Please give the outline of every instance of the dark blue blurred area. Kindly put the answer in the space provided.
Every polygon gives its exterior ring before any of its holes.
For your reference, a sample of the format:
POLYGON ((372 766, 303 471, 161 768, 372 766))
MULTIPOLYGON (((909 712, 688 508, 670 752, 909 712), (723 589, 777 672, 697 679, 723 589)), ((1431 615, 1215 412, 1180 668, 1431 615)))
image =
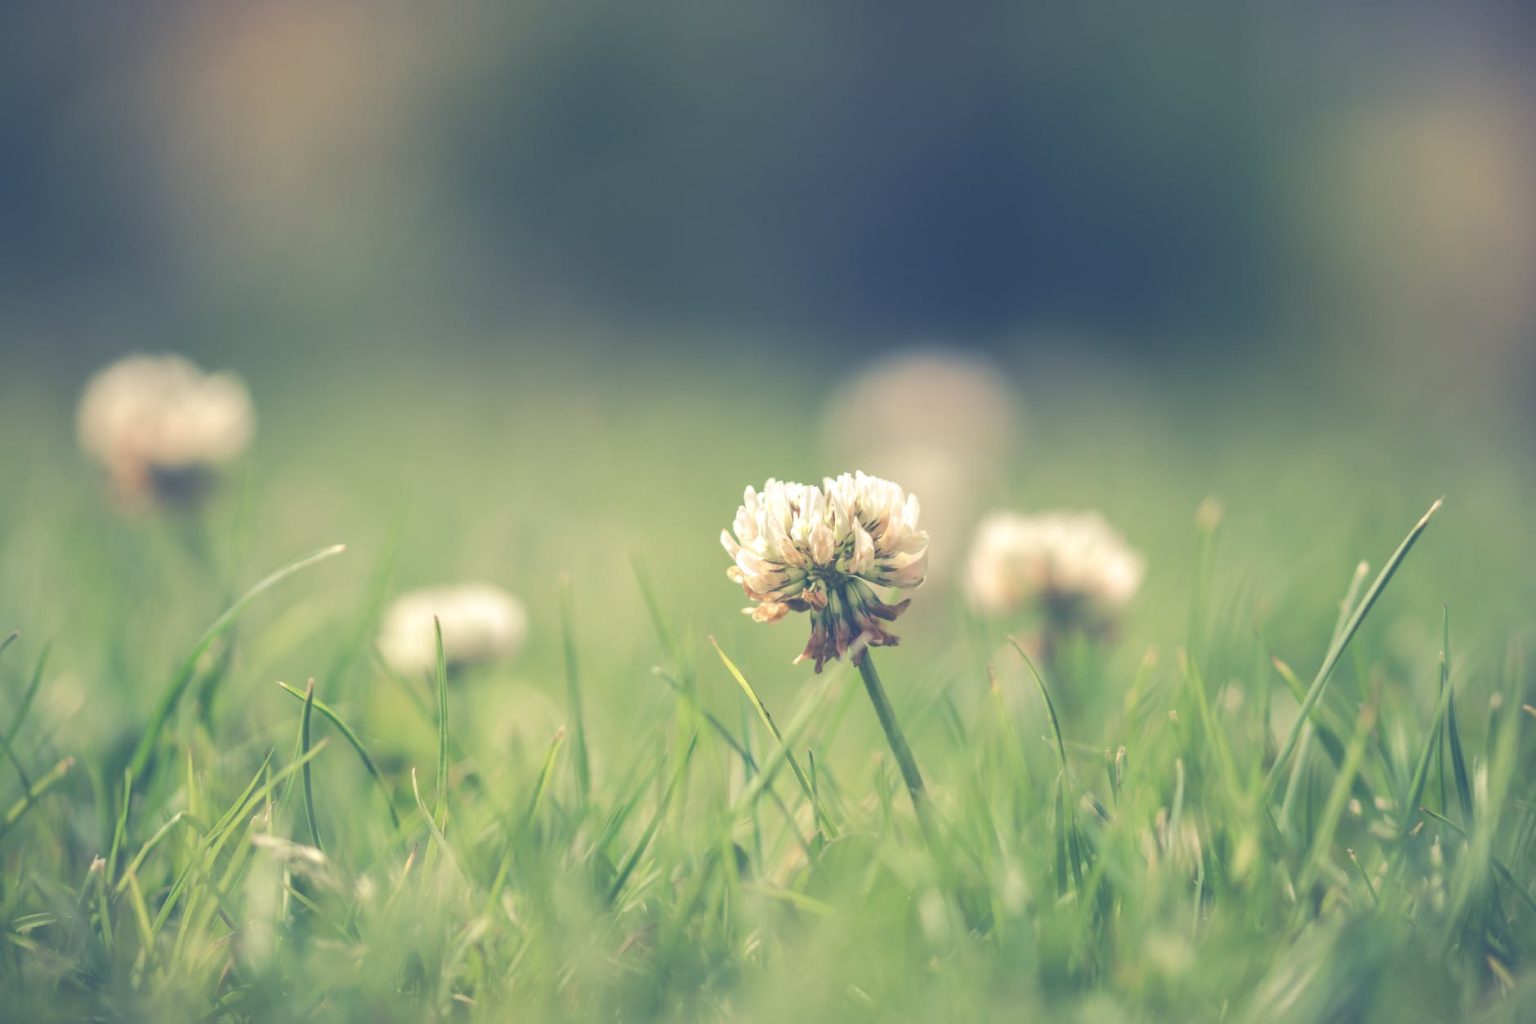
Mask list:
POLYGON ((531 93, 518 87, 527 70, 515 67, 471 120, 472 140, 449 143, 468 197, 489 222, 516 225, 508 238, 533 242, 558 279, 583 281, 606 300, 651 313, 831 324, 847 328, 995 332, 1028 317, 1101 320, 1123 325, 1170 318, 1251 315, 1266 300, 1266 254, 1274 245, 1264 195, 1265 117, 1256 81, 1260 44, 1249 15, 1229 11, 1196 33, 1149 10, 1126 17, 1041 15, 983 5, 964 17, 937 8, 829 13, 821 4, 747 22, 721 9, 673 17, 671 29, 638 46, 657 14, 648 4, 609 12, 614 18, 560 25, 538 49, 547 89, 531 93))
POLYGON ((1167 5, 698 5, 580 3, 524 9, 312 3, 29 7, 9 11, 0 44, 0 314, 30 329, 6 331, 8 349, 55 331, 53 344, 112 349, 223 333, 241 345, 271 334, 343 340, 335 326, 390 322, 491 338, 530 322, 777 331, 807 344, 935 336, 995 349, 1035 325, 1070 325, 1125 349, 1246 345, 1329 307, 1333 274, 1313 256, 1335 243, 1297 213, 1310 207, 1310 152, 1336 110, 1392 92, 1422 64, 1443 81, 1488 70, 1495 90, 1519 92, 1532 19, 1527 7, 1167 5))

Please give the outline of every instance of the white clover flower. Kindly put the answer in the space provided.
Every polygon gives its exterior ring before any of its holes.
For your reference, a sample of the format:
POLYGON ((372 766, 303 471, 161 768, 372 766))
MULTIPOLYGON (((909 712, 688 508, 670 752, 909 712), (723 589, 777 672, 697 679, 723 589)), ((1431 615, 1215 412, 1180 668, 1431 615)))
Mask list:
POLYGON ((812 638, 796 661, 814 659, 818 673, 826 661, 839 657, 861 640, 868 646, 889 646, 899 641, 880 624, 894 620, 911 602, 886 605, 871 587, 915 588, 923 582, 927 567, 928 534, 917 528, 919 502, 894 483, 859 472, 825 479, 821 487, 769 479, 760 493, 748 486, 734 520, 734 533, 722 531, 721 542, 735 563, 726 572, 757 605, 744 611, 759 622, 775 621, 791 611, 812 613, 812 638))
POLYGON ((999 511, 985 518, 976 530, 967 566, 967 594, 973 608, 985 614, 1004 615, 1032 606, 1041 610, 1056 626, 1073 624, 1096 628, 1107 627, 1139 588, 1144 572, 1144 561, 1097 512, 1054 512, 1031 516, 999 511))
POLYGON ((441 625, 445 661, 452 667, 463 667, 510 657, 520 650, 527 633, 526 611, 520 601, 492 584, 470 583, 420 589, 403 594, 390 604, 383 617, 376 646, 387 665, 401 674, 422 675, 436 670, 436 634, 434 616, 441 625))
POLYGON ((218 468, 244 452, 254 431, 255 417, 249 394, 241 379, 230 372, 207 374, 186 359, 172 355, 150 356, 129 356, 98 372, 84 387, 77 411, 77 437, 82 450, 102 465, 118 495, 131 502, 154 500, 167 504, 189 504, 204 495, 218 468))

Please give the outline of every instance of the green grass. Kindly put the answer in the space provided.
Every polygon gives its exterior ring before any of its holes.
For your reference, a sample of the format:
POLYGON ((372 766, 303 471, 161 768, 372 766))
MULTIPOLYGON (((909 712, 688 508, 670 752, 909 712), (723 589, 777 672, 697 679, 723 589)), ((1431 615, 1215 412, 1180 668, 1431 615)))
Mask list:
POLYGON ((1529 494, 1516 459, 1491 448, 1482 464, 1325 422, 1262 421, 1213 443, 1174 410, 1062 415, 1064 440, 998 472, 986 500, 1029 505, 1102 505, 1149 557, 1148 583, 1112 645, 1067 647, 1051 665, 1033 666, 1007 640, 1031 623, 974 621, 943 574, 918 593, 899 648, 878 651, 879 672, 914 765, 894 759, 854 666, 790 667, 806 624, 745 622, 715 539, 746 482, 823 472, 809 428, 766 434, 713 385, 645 379, 572 411, 530 386, 512 398, 457 380, 438 384, 460 401, 414 399, 413 409, 457 409, 453 424, 350 395, 321 426, 295 424, 301 384, 269 391, 258 452, 208 511, 206 551, 190 550, 178 523, 118 517, 68 449, 63 390, 8 400, 0 423, 55 423, 1 457, 0 641, 0 1018, 22 1020, 880 1020, 997 1019, 1278 1021, 1525 1020, 1536 1008, 1536 801, 1526 783, 1536 762, 1526 622, 1535 594, 1523 559, 1529 494), (397 679, 369 655, 381 605, 403 586, 472 577, 505 583, 530 604, 530 647, 511 664, 397 679), (1229 509, 1220 531, 1191 513, 1212 486, 1229 509), (1309 429, 1342 447, 1308 448, 1309 429), (920 764, 924 797, 902 776, 920 764), (1444 510, 1415 521, 1443 489, 1444 510))

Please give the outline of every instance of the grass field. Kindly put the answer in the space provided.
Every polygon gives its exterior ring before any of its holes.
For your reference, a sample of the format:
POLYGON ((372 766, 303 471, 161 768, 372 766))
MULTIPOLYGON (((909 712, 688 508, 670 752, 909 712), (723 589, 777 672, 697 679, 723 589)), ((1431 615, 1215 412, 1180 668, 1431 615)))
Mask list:
POLYGON ((254 448, 198 516, 122 515, 73 445, 70 420, 78 380, 56 372, 0 380, 0 639, 0 737, 0 1015, 9 1020, 915 1020, 992 1019, 1285 1021, 1524 1020, 1536 1013, 1536 820, 1530 650, 1532 477, 1528 455, 1490 409, 1402 398, 1366 403, 1350 382, 1152 381, 1096 376, 1018 380, 1025 410, 1017 441, 979 476, 969 508, 944 517, 945 494, 918 494, 956 533, 932 537, 933 574, 900 624, 901 646, 871 652, 932 795, 919 817, 852 665, 790 666, 806 639, 803 616, 764 626, 745 619, 718 540, 748 484, 840 473, 817 426, 824 389, 761 398, 744 380, 771 379, 774 363, 689 367, 579 351, 534 373, 491 358, 251 370, 260 424, 254 448), (1147 557, 1147 579, 1111 643, 1069 645, 1036 678, 1013 644, 1033 623, 978 619, 960 599, 957 575, 973 513, 990 508, 1100 508, 1147 557), (404 588, 463 579, 495 581, 527 602, 529 643, 515 660, 431 678, 398 678, 372 650, 381 607, 404 588))

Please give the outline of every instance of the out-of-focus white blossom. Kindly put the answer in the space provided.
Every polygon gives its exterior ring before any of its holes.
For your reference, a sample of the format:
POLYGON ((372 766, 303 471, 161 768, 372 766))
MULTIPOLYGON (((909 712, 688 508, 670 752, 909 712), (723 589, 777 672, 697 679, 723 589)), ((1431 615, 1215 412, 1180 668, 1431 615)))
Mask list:
POLYGON ((914 445, 945 448, 962 457, 981 451, 988 456, 998 455, 1012 443, 1019 429, 1018 400, 1007 385, 1002 370, 981 357, 943 350, 921 350, 898 353, 875 362, 830 395, 824 425, 829 446, 837 449, 854 440, 867 447, 898 449, 914 445))
POLYGON ((456 668, 508 658, 520 650, 527 633, 527 619, 523 605, 504 590, 491 584, 470 583, 413 590, 397 598, 384 613, 377 644, 385 663, 401 674, 421 675, 434 671, 436 663, 436 634, 434 618, 441 624, 445 661, 456 668))
POLYGON ((897 480, 923 497, 924 520, 937 545, 929 580, 937 581, 960 563, 962 551, 944 548, 945 543, 958 544, 984 502, 988 501, 1021 437, 1021 403, 1004 370, 983 356, 942 348, 903 351, 869 363, 828 396, 822 420, 823 446, 827 457, 837 463, 858 465, 877 475, 897 480))
POLYGON ((1005 615, 1034 606, 1056 624, 1073 623, 1093 627, 1108 625, 1139 588, 1144 572, 1144 561, 1097 512, 1053 512, 1030 516, 998 511, 985 518, 976 531, 967 566, 967 595, 973 607, 984 614, 1005 615))
POLYGON ((187 504, 201 497, 218 468, 244 452, 254 431, 255 417, 248 391, 239 377, 229 372, 207 374, 182 356, 129 356, 98 372, 84 387, 77 413, 77 434, 80 447, 103 467, 118 495, 132 502, 152 500, 168 504, 187 504))
POLYGON ((769 479, 761 492, 748 486, 734 520, 734 532, 722 531, 721 542, 734 561, 727 573, 757 605, 745 610, 758 622, 776 621, 792 611, 812 613, 812 636, 798 660, 814 659, 817 671, 861 641, 868 646, 893 645, 899 640, 880 624, 894 620, 911 602, 886 605, 871 587, 915 588, 923 583, 927 566, 928 534, 918 528, 919 502, 892 482, 858 472, 825 479, 821 487, 769 479))

